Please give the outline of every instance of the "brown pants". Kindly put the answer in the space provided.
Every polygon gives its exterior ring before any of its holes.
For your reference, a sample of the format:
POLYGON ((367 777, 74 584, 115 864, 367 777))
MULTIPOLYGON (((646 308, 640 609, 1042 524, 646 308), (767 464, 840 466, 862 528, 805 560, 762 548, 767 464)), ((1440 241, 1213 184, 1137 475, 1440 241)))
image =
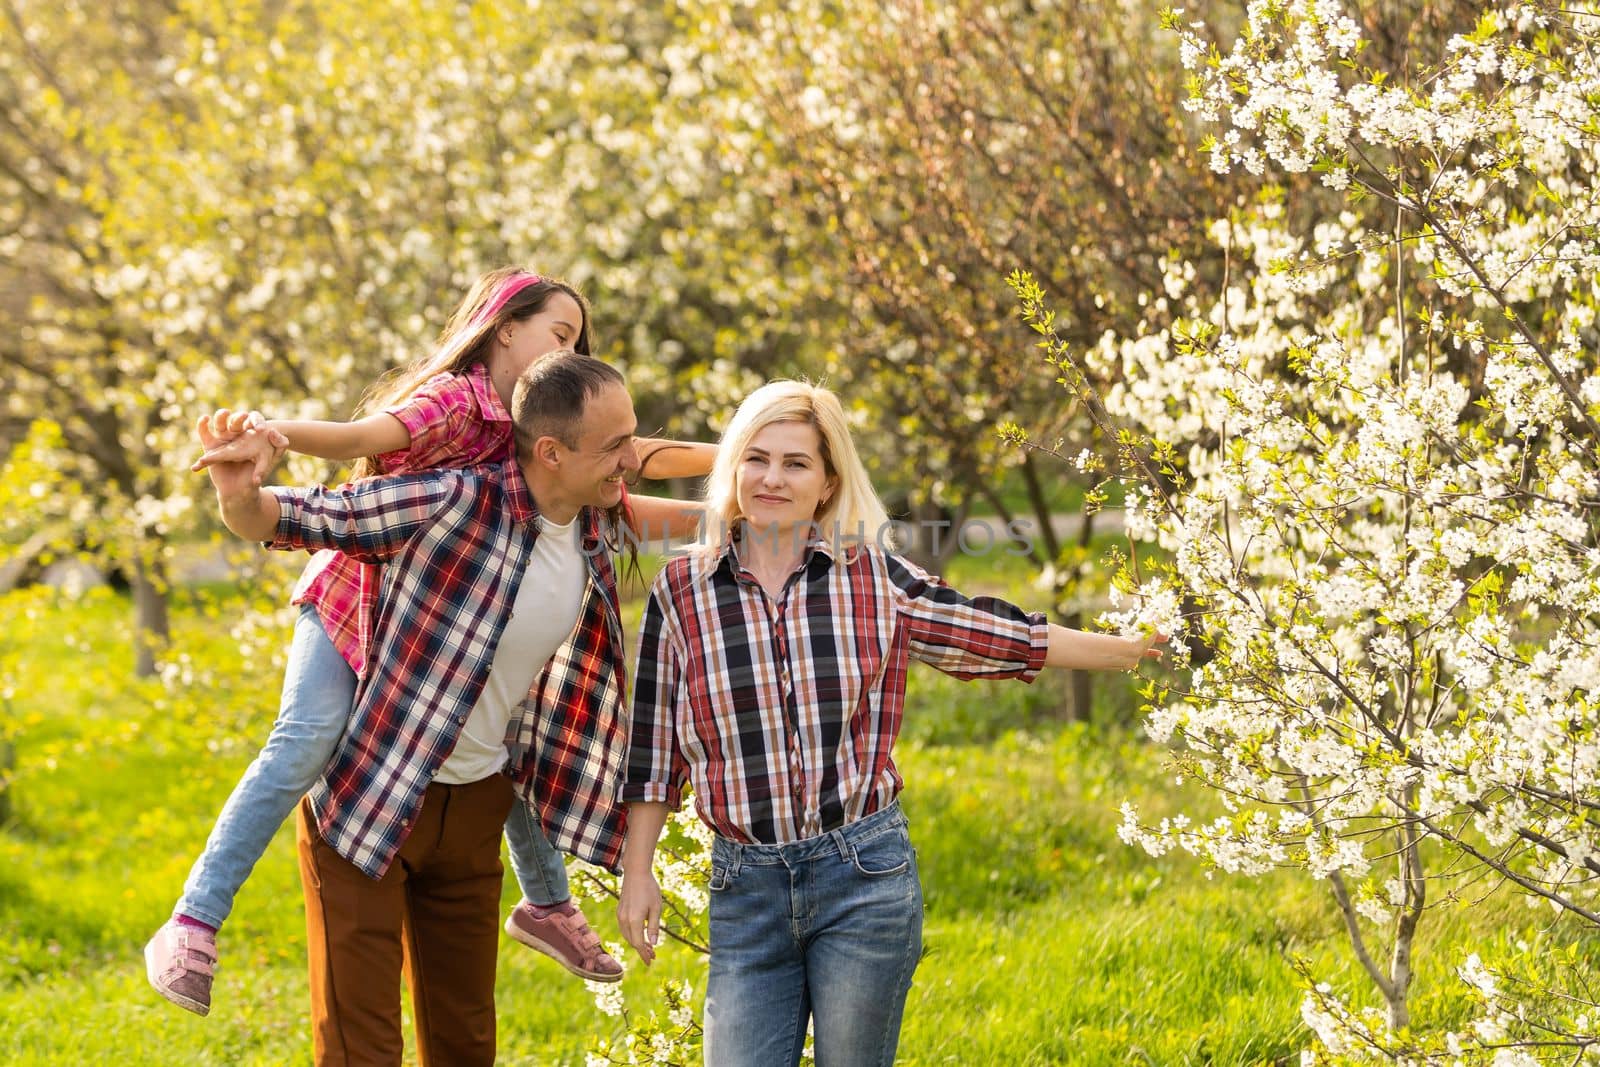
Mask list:
POLYGON ((500 836, 513 799, 512 785, 503 775, 464 785, 431 784, 408 837, 385 875, 375 881, 340 856, 318 836, 308 800, 300 802, 297 839, 306 910, 315 1062, 320 1065, 399 1065, 403 1054, 400 995, 401 969, 412 992, 419 1064, 458 1067, 494 1063, 496 1040, 494 994, 501 885, 500 836))

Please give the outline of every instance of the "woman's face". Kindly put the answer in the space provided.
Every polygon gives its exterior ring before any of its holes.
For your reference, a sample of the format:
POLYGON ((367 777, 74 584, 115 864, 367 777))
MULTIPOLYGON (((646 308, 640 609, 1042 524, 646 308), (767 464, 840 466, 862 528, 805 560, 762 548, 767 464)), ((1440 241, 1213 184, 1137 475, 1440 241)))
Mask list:
POLYGON ((538 358, 559 348, 570 347, 578 340, 583 324, 583 310, 569 294, 559 290, 551 294, 543 309, 526 319, 513 320, 498 329, 495 358, 498 365, 491 368, 497 379, 503 374, 513 382, 538 358))
POLYGON ((833 480, 828 476, 821 453, 821 438, 816 428, 808 422, 789 421, 770 424, 754 435, 740 456, 736 472, 737 500, 741 516, 757 529, 791 527, 811 522, 833 491, 833 480))

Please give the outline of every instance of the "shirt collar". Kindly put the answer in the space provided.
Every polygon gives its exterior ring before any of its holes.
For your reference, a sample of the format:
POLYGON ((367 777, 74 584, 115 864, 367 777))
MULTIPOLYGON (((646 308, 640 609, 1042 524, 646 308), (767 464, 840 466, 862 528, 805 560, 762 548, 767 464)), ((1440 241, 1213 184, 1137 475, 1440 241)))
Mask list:
MULTIPOLYGON (((533 523, 540 515, 537 503, 527 485, 517 459, 513 456, 502 463, 509 506, 513 522, 520 525, 533 523)), ((582 541, 585 551, 592 552, 598 550, 605 540, 606 532, 603 513, 598 507, 584 506, 579 512, 582 541)))
POLYGON ((586 506, 580 511, 582 536, 582 542, 585 552, 591 554, 596 553, 604 542, 606 531, 603 512, 597 507, 586 506))
POLYGON ((514 454, 504 461, 502 467, 512 521, 519 525, 531 523, 539 514, 536 503, 522 473, 519 462, 514 454))
MULTIPOLYGON (((737 551, 738 534, 737 530, 727 540, 721 548, 707 558, 701 574, 702 580, 708 581, 718 572, 726 570, 730 577, 736 577, 742 568, 737 551)), ((819 557, 830 566, 836 558, 833 544, 818 533, 814 533, 809 541, 799 569, 810 567, 819 557)))
POLYGON ((494 387, 486 364, 479 362, 467 367, 465 374, 469 386, 484 418, 492 421, 507 422, 511 421, 511 416, 494 387))

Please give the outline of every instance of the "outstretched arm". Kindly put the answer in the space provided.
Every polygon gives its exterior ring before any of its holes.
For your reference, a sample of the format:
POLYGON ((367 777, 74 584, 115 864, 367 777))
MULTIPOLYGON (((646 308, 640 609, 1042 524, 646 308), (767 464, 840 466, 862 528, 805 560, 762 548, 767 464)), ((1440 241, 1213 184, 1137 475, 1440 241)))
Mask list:
POLYGON ((618 924, 623 935, 647 965, 654 961, 662 910, 662 893, 653 871, 654 854, 667 818, 669 807, 665 802, 635 802, 627 805, 627 827, 622 856, 623 879, 617 911, 618 924))
MULTIPOLYGON (((406 448, 411 444, 411 436, 405 425, 392 414, 382 412, 350 422, 311 420, 267 420, 257 412, 221 409, 205 418, 217 443, 198 459, 192 469, 198 472, 216 462, 234 461, 246 452, 258 455, 251 446, 235 444, 246 430, 255 429, 266 432, 278 447, 330 460, 351 460, 406 448)), ((258 480, 265 472, 265 468, 256 470, 258 480)))
MULTIPOLYGON (((206 468, 217 491, 224 523, 242 537, 268 542, 271 548, 337 549, 362 562, 382 562, 397 553, 418 530, 433 522, 442 503, 451 498, 464 476, 461 471, 440 471, 363 480, 360 484, 333 489, 323 487, 262 489, 256 471, 268 469, 281 451, 271 430, 259 426, 246 429, 228 445, 238 458, 216 460, 206 468)), ((222 447, 207 417, 197 422, 197 436, 208 451, 222 447)))
POLYGON ((1136 638, 1077 630, 1051 623, 1049 627, 1049 644, 1044 666, 1082 670, 1132 670, 1145 658, 1160 658, 1161 650, 1155 646, 1165 642, 1166 635, 1154 632, 1142 638, 1136 638))
POLYGON ((884 555, 887 576, 895 588, 910 635, 913 656, 959 678, 1012 677, 1030 680, 1043 668, 1131 670, 1145 657, 1161 655, 1154 647, 1166 638, 1156 633, 1140 639, 1085 632, 1050 623, 1041 614, 1026 612, 1010 602, 987 596, 967 597, 898 555, 884 555))
POLYGON ((700 477, 710 472, 716 454, 716 445, 694 442, 683 442, 654 438, 638 438, 635 443, 640 460, 640 477, 657 479, 700 477))

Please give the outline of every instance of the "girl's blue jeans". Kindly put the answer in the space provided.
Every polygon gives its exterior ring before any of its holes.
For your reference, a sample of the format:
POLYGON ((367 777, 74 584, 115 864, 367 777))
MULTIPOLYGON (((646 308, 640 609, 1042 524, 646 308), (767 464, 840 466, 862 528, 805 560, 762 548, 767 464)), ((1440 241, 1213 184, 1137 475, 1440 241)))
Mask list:
MULTIPOLYGON (((352 712, 357 676, 328 637, 313 607, 305 604, 298 617, 287 662, 278 716, 264 746, 227 799, 203 850, 193 866, 174 911, 220 928, 231 910, 235 896, 279 828, 321 773, 334 753, 352 712)), ((555 904, 569 897, 565 863, 519 800, 505 826, 512 867, 525 896, 535 904, 555 904)))
POLYGON ((924 902, 905 817, 897 803, 838 830, 786 846, 743 845, 718 837, 713 844, 710 890, 710 959, 704 1021, 706 1067, 791 1067, 800 1061, 809 1019, 813 1025, 817 1067, 876 1067, 894 1062, 905 1002, 920 954, 924 902))

